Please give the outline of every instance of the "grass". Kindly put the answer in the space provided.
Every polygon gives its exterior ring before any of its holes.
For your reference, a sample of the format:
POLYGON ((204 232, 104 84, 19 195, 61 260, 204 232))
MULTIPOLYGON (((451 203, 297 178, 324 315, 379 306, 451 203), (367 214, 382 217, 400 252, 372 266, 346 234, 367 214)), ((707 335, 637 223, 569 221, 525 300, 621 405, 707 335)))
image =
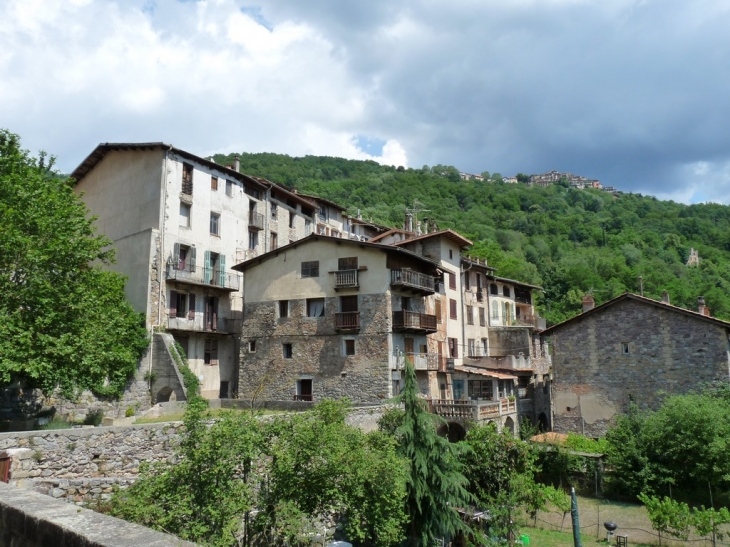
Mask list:
MULTIPOLYGON (((522 534, 529 536, 530 540, 529 547, 573 547, 573 537, 570 531, 564 532, 534 528, 523 527, 521 530, 522 534)), ((582 543, 584 547, 592 547, 601 545, 605 547, 607 545, 605 539, 597 540, 594 535, 582 533, 581 536, 582 543)), ((631 547, 650 547, 650 544, 630 542, 631 547)))

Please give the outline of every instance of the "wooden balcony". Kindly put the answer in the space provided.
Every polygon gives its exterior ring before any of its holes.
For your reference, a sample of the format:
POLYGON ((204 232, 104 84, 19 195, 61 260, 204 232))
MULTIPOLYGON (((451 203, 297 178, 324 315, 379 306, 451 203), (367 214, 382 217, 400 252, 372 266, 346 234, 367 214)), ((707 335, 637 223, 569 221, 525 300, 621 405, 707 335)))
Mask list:
POLYGON ((494 401, 455 400, 443 399, 434 399, 430 401, 431 412, 449 420, 462 421, 486 421, 508 415, 514 415, 517 411, 517 405, 516 400, 507 398, 503 398, 494 401))
POLYGON ((248 225, 249 229, 263 230, 264 226, 264 215, 250 210, 249 214, 249 218, 248 225))
POLYGON ((402 310, 393 312, 393 330, 399 332, 428 333, 436 332, 437 328, 437 320, 436 315, 426 314, 402 310))
POLYGON ((339 270, 334 272, 335 276, 335 290, 348 289, 359 289, 359 270, 339 270))
POLYGON ((391 270, 391 286, 406 291, 424 295, 434 294, 436 290, 436 286, 434 277, 408 269, 391 270))
POLYGON ((343 331, 347 330, 352 331, 360 329, 360 317, 359 312, 335 312, 335 329, 338 330, 343 331))

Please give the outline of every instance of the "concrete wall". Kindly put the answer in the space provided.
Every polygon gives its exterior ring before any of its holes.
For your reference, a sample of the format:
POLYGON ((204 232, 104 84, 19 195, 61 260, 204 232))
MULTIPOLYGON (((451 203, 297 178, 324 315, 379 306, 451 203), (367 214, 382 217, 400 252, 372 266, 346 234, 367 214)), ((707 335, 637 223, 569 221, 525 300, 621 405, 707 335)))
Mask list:
POLYGON ((642 409, 657 409, 666 395, 687 393, 709 383, 728 380, 728 330, 703 319, 642 302, 627 299, 616 303, 599 313, 594 313, 566 325, 552 333, 551 340, 554 377, 554 430, 563 432, 567 431, 584 432, 590 436, 602 436, 617 414, 625 411, 631 399, 642 409), (628 352, 624 353, 623 343, 628 345, 628 352))
POLYGON ((55 547, 64 546, 87 547, 120 547, 124 546, 147 547, 194 547, 195 544, 141 526, 52 499, 47 496, 0 483, 0 547, 55 547))

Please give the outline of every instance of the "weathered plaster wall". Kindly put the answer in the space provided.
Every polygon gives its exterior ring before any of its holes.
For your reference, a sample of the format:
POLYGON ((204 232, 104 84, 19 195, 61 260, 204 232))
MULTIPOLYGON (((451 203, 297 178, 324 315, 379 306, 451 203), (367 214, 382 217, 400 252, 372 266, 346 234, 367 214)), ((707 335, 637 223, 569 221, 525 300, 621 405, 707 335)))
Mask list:
POLYGON ((719 380, 728 380, 728 335, 726 329, 701 319, 632 300, 625 300, 615 304, 600 314, 593 314, 565 326, 551 335, 552 362, 554 373, 554 427, 556 431, 584 432, 591 436, 602 436, 617 413, 625 412, 631 399, 642 409, 656 409, 667 394, 681 394, 719 380), (623 353, 622 344, 628 344, 628 353, 623 353))

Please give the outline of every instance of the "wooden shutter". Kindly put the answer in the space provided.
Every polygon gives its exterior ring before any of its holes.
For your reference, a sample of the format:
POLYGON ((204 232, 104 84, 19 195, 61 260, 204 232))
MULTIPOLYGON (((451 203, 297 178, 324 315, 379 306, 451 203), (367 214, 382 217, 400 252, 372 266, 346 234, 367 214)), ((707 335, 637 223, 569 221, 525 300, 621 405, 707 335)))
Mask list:
POLYGON ((188 252, 189 260, 188 258, 189 267, 189 271, 194 272, 196 267, 196 249, 193 245, 189 250, 188 252))
POLYGON ((226 269, 225 271, 226 266, 225 255, 221 254, 219 257, 219 279, 218 285, 222 287, 226 287, 226 269))
POLYGON ((173 268, 178 269, 179 269, 180 251, 180 244, 178 243, 174 243, 174 247, 172 260, 173 268))
POLYGON ((211 283, 212 279, 211 251, 206 250, 204 254, 204 269, 203 273, 204 279, 203 278, 204 283, 209 284, 211 283))
POLYGON ((188 319, 194 319, 195 317, 196 300, 195 295, 194 293, 190 293, 189 296, 189 302, 188 319))
POLYGON ((177 292, 175 291, 170 291, 169 317, 173 318, 177 317, 177 292))
POLYGON ((450 318, 453 319, 457 319, 457 303, 455 299, 449 299, 450 309, 450 318))

